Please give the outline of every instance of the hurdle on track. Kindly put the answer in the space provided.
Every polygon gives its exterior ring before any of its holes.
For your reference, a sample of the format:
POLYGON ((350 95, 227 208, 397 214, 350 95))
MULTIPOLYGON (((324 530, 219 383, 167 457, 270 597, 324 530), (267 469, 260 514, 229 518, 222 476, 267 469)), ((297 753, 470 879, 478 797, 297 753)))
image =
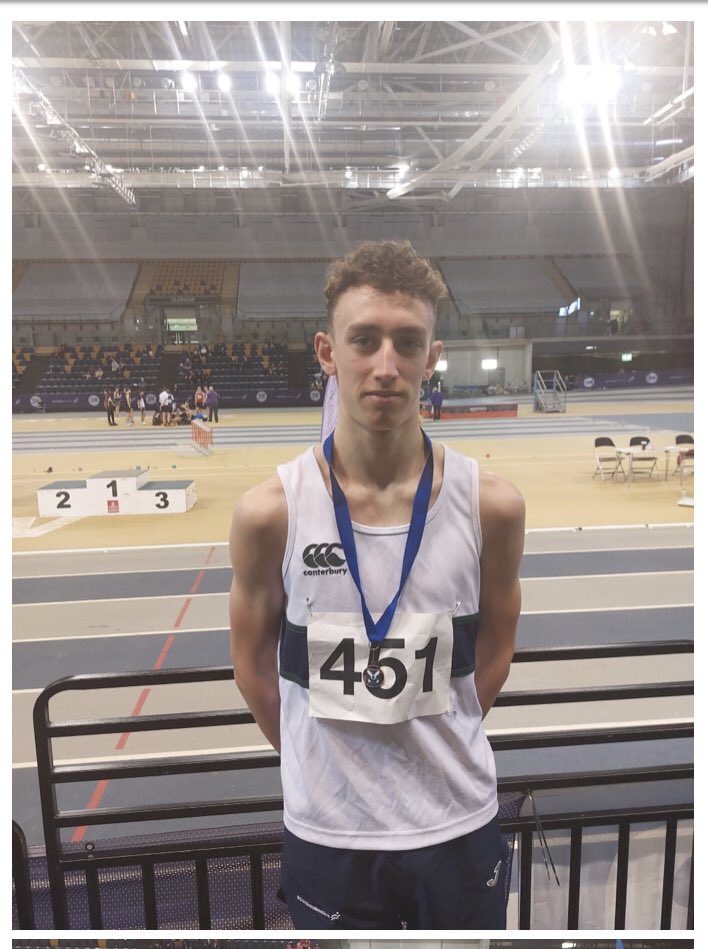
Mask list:
POLYGON ((213 454, 213 430, 200 420, 193 420, 191 423, 191 431, 192 445, 196 450, 205 455, 209 455, 213 454))

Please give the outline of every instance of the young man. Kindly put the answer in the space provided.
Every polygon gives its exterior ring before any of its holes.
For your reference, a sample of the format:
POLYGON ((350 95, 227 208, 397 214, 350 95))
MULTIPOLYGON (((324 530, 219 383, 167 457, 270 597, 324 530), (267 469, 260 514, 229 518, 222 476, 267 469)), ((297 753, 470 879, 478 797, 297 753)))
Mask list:
POLYGON ((443 347, 434 337, 436 303, 447 291, 438 273, 405 242, 367 242, 331 268, 326 287, 329 327, 314 338, 323 372, 338 379, 339 415, 333 436, 278 469, 277 476, 245 493, 236 505, 231 532, 232 583, 230 610, 235 681, 266 737, 281 754, 285 831, 281 885, 296 929, 499 929, 505 927, 504 874, 509 853, 497 826, 496 768, 481 723, 509 673, 520 606, 519 568, 524 538, 524 503, 514 486, 478 469, 477 462, 429 439, 421 432, 419 409, 420 382, 431 377, 443 347))

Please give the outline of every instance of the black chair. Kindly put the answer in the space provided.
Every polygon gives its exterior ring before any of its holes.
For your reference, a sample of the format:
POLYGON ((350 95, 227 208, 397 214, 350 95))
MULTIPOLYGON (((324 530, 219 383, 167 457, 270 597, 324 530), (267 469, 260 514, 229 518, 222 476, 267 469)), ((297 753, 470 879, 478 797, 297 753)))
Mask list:
POLYGON ((597 436, 594 441, 594 447, 596 463, 596 467, 593 474, 593 478, 599 473, 602 479, 605 480, 605 474, 614 479, 616 474, 621 472, 624 479, 626 479, 626 473, 623 465, 622 456, 618 453, 614 442, 610 437, 604 436, 597 436))
POLYGON ((632 452, 631 463, 632 477, 634 474, 645 473, 650 477, 654 471, 659 479, 657 464, 657 456, 649 437, 644 435, 630 437, 629 445, 630 449, 641 447, 642 451, 636 451, 632 452))

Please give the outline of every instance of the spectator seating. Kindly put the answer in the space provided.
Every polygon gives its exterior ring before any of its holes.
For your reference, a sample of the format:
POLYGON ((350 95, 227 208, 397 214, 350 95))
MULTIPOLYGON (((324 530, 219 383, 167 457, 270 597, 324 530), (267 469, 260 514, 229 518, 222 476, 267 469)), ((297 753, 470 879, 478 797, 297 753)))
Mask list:
POLYGON ((111 386, 154 389, 161 356, 161 346, 150 355, 141 347, 132 348, 129 343, 123 347, 83 346, 76 347, 64 345, 50 359, 48 369, 38 383, 36 391, 41 394, 68 392, 91 392, 111 386))
POLYGON ((32 357, 34 351, 32 347, 27 347, 17 346, 13 347, 12 360, 12 390, 13 393, 28 364, 32 357))
POLYGON ((221 297, 224 283, 224 262, 216 260, 181 260, 160 261, 148 295, 155 299, 173 300, 182 297, 221 297))

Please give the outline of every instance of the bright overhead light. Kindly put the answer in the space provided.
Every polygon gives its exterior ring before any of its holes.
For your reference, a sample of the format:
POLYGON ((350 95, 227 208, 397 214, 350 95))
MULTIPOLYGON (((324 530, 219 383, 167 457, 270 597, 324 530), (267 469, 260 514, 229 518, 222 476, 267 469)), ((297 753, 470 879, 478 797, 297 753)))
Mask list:
POLYGON ((612 179, 616 179, 621 177, 621 171, 618 167, 613 167, 608 170, 608 178, 612 179))
POLYGON ((45 164, 40 162, 37 166, 37 170, 41 172, 43 172, 47 170, 47 168, 45 164))
POLYGON ((624 362, 631 362, 633 357, 633 353, 621 353, 621 361, 624 362))
POLYGON ((189 92, 195 91, 197 87, 197 79, 192 73, 186 72, 182 72, 180 79, 181 85, 183 90, 189 92))
POLYGON ((662 25, 661 29, 662 35, 666 36, 678 33, 678 31, 672 24, 662 20, 662 25))
POLYGON ((448 367, 448 360, 442 358, 437 361, 436 367, 436 371, 441 372, 441 373, 447 371, 448 367))
MULTIPOLYGON (((281 85, 281 73, 266 72, 264 82, 265 87, 267 92, 276 97, 280 95, 281 85)), ((301 82, 299 74, 295 73, 287 73, 285 82, 288 93, 293 96, 297 96, 300 92, 301 82)))
POLYGON ((219 165, 217 170, 222 172, 226 170, 226 166, 222 165, 219 165))
POLYGON ((187 26, 185 21, 177 21, 182 36, 187 37, 188 33, 187 26))
POLYGON ((231 88, 232 83, 230 77, 224 73, 220 73, 217 81, 219 90, 223 92, 228 92, 231 88))
POLYGON ((481 368, 488 371, 496 370, 498 366, 498 361, 494 358, 489 358, 487 359, 483 359, 481 363, 481 368))
POLYGON ((280 90, 280 80, 279 76, 271 72, 266 72, 264 82, 266 91, 273 95, 278 95, 280 90))
POLYGON ((574 65, 566 68, 565 74, 559 85, 559 94, 564 103, 569 106, 581 104, 601 104, 613 101, 616 97, 620 87, 621 81, 618 67, 609 65, 584 66, 574 65))

